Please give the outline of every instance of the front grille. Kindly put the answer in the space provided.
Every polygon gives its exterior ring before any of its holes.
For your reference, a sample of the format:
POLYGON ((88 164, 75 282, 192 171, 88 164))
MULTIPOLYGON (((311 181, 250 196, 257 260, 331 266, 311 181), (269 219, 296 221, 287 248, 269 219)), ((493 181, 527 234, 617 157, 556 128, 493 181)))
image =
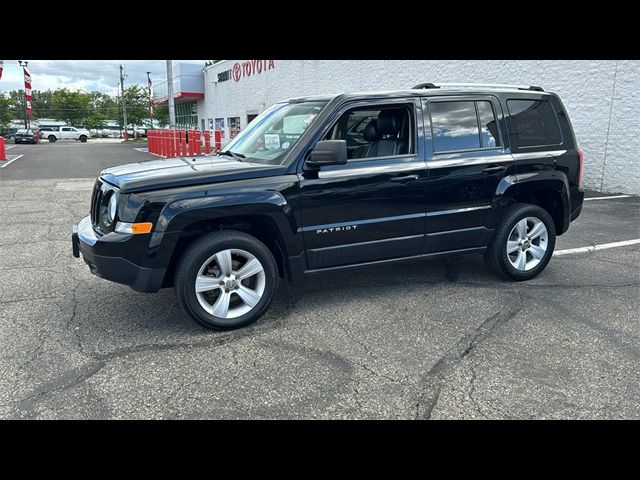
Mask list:
POLYGON ((92 225, 96 228, 98 226, 100 219, 99 213, 102 196, 102 184, 98 178, 95 183, 92 195, 91 204, 91 208, 90 212, 92 225))

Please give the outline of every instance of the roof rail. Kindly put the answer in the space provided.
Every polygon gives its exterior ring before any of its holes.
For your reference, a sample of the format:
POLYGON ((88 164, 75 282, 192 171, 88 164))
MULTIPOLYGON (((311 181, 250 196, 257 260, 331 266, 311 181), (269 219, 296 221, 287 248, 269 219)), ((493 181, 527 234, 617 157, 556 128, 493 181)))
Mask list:
POLYGON ((413 89, 424 89, 447 88, 475 88, 498 89, 512 89, 536 91, 544 92, 543 87, 531 85, 531 86, 507 84, 493 84, 471 83, 441 83, 437 85, 429 82, 430 83, 422 83, 414 86, 413 89))
POLYGON ((414 86, 412 89, 424 89, 439 88, 441 87, 434 85, 436 84, 431 83, 427 82, 429 83, 422 83, 414 86))

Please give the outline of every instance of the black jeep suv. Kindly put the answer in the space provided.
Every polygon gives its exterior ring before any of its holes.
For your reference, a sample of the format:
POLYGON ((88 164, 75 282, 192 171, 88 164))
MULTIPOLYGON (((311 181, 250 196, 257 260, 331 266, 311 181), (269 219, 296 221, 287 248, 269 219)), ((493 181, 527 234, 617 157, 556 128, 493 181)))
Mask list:
POLYGON ((184 157, 123 165, 104 170, 96 181, 89 215, 73 228, 74 256, 82 256, 94 274, 148 293, 173 285, 184 308, 197 322, 208 328, 235 328, 254 322, 269 306, 281 277, 295 282, 306 275, 390 261, 436 258, 456 254, 483 253, 489 267, 498 275, 517 281, 532 279, 544 269, 552 256, 556 239, 581 212, 584 191, 581 187, 582 161, 566 110, 557 95, 536 87, 473 85, 436 85, 428 83, 409 90, 295 98, 269 107, 215 157, 184 157))

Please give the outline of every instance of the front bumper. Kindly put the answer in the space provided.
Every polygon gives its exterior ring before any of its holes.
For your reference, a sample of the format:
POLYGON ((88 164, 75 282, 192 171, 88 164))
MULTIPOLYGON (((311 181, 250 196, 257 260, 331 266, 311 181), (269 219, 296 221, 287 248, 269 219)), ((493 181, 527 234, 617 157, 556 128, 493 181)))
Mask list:
MULTIPOLYGON (((144 292, 157 292, 162 286, 166 270, 165 268, 154 268, 142 267, 121 256, 100 255, 95 252, 100 247, 102 253, 105 249, 105 245, 100 245, 101 240, 95 233, 92 226, 90 217, 86 216, 77 226, 73 226, 72 233, 72 248, 74 257, 79 258, 81 254, 93 274, 110 281, 127 285, 137 291, 144 292)), ((126 250, 126 242, 118 244, 111 244, 112 249, 120 251, 126 250)))

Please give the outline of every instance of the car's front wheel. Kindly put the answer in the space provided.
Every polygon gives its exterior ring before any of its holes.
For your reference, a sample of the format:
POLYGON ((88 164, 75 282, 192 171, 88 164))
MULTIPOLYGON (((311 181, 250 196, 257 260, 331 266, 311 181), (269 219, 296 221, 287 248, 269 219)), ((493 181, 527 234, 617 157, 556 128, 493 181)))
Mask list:
POLYGON ((83 135, 82 134, 79 138, 79 140, 83 143, 87 142, 87 136, 83 135))
POLYGON ((210 233, 197 240, 185 251, 176 269, 175 288, 180 301, 185 310, 196 322, 205 327, 213 329, 232 329, 245 326, 255 321, 266 311, 276 291, 279 279, 276 261, 268 248, 256 238, 243 232, 229 230, 210 233))
POLYGON ((516 204, 509 207, 496 231, 493 239, 485 253, 485 261, 495 274, 513 280, 520 281, 532 279, 542 272, 550 260, 555 246, 556 236, 555 226, 553 220, 547 211, 537 205, 525 204, 516 204))

